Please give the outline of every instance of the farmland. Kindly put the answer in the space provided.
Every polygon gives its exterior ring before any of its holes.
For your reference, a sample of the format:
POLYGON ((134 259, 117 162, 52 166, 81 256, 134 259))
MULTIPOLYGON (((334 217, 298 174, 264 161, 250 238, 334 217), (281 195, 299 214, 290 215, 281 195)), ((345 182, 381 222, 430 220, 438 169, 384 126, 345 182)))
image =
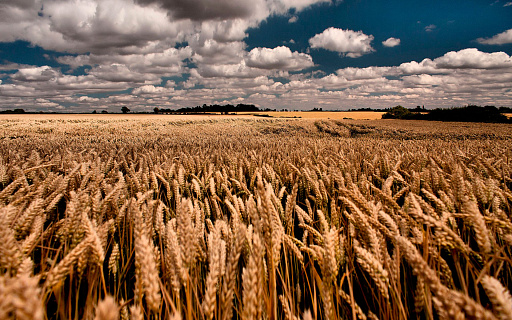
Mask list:
POLYGON ((344 119, 365 120, 373 120, 380 119, 385 112, 359 111, 345 111, 341 112, 323 111, 294 112, 290 111, 272 111, 268 112, 251 112, 243 113, 241 114, 260 116, 266 116, 278 118, 292 118, 315 119, 323 119, 340 120, 344 119))
POLYGON ((409 120, 369 120, 324 118, 300 119, 254 117, 250 115, 222 116, 86 115, 7 115, 0 118, 0 319, 441 319, 512 319, 512 251, 512 125, 426 122, 409 120))

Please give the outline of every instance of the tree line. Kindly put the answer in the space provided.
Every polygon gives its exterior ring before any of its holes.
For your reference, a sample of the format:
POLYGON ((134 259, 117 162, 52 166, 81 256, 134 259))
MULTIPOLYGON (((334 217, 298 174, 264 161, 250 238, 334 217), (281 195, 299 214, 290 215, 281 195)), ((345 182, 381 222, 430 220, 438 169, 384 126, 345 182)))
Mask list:
POLYGON ((241 104, 233 105, 229 104, 225 105, 220 105, 216 104, 210 105, 203 104, 202 106, 191 107, 176 109, 164 109, 154 108, 154 113, 215 113, 219 113, 226 114, 236 112, 255 112, 262 111, 254 105, 248 104, 241 104))
POLYGON ((1 114, 21 114, 25 113, 24 109, 15 109, 13 110, 6 110, 0 111, 1 114))
POLYGON ((418 106, 413 109, 408 109, 398 105, 385 113, 382 117, 384 119, 397 119, 420 120, 445 121, 466 122, 477 122, 500 123, 512 123, 512 121, 503 113, 512 113, 512 108, 506 107, 484 106, 470 105, 462 107, 455 107, 443 109, 442 108, 438 108, 431 110, 427 110, 418 106))

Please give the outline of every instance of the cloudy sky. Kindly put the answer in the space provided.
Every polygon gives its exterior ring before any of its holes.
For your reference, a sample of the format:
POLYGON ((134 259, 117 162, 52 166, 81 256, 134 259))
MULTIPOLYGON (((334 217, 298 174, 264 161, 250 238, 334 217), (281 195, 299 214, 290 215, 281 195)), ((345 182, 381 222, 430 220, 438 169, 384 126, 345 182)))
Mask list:
POLYGON ((19 108, 31 111, 87 112, 105 110, 117 113, 123 105, 137 111, 151 111, 154 107, 175 108, 214 103, 251 103, 265 108, 310 109, 315 107, 337 110, 362 107, 381 108, 399 104, 409 107, 423 105, 428 108, 474 104, 512 107, 512 2, 505 0, 342 0, 0 0, 0 110, 19 108))

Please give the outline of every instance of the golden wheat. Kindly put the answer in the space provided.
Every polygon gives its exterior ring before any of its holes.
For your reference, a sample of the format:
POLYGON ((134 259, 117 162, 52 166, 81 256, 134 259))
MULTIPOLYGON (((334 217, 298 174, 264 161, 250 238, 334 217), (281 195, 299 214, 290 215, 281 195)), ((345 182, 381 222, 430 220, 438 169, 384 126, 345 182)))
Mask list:
POLYGON ((291 119, 132 117, 35 117, 0 119, 0 318, 37 319, 352 319, 508 319, 512 317, 510 291, 512 279, 512 127, 502 124, 457 124, 410 121, 317 120, 291 119))

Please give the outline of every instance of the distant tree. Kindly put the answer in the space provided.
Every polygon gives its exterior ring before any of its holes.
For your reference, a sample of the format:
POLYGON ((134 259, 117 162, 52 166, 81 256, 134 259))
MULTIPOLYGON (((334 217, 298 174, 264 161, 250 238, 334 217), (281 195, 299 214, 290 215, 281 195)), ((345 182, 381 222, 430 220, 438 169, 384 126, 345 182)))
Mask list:
POLYGON ((106 114, 109 112, 106 110, 102 110, 101 112, 102 114, 106 114))
POLYGON ((400 105, 399 105, 395 107, 394 107, 382 116, 383 119, 405 119, 410 118, 411 114, 411 111, 406 108, 405 108, 400 105))
POLYGON ((98 111, 94 110, 93 109, 92 114, 96 114, 97 112, 98 111))
POLYGON ((158 114, 160 110, 158 107, 155 107, 153 110, 155 114, 158 114))
POLYGON ((25 113, 24 109, 16 109, 12 110, 5 110, 0 112, 0 113, 11 114, 21 114, 25 113))
MULTIPOLYGON (((223 114, 228 114, 232 112, 236 113, 237 112, 254 112, 261 111, 257 107, 253 105, 239 104, 235 106, 230 104, 224 105, 219 105, 215 104, 213 105, 209 105, 203 104, 202 106, 198 106, 189 108, 181 108, 173 111, 179 113, 196 113, 215 112, 219 112, 223 114)), ((161 112, 170 112, 173 110, 167 109, 160 109, 161 112)))
POLYGON ((427 116, 429 120, 446 121, 478 122, 510 122, 505 115, 501 114, 499 109, 494 106, 488 106, 482 107, 475 105, 467 105, 469 106, 455 108, 445 109, 437 109, 431 110, 427 116))
POLYGON ((125 114, 131 111, 130 110, 130 109, 125 106, 124 105, 121 109, 122 113, 125 114))
POLYGON ((481 122, 502 123, 511 122, 506 116, 500 113, 501 109, 499 109, 494 106, 488 106, 482 107, 474 105, 470 105, 463 107, 448 108, 446 109, 438 108, 426 111, 423 107, 418 107, 410 110, 399 105, 387 111, 382 117, 384 119, 412 119, 423 120, 446 121, 469 122, 481 122))
POLYGON ((502 113, 512 113, 512 108, 508 107, 504 107, 503 106, 499 107, 499 112, 502 113))

